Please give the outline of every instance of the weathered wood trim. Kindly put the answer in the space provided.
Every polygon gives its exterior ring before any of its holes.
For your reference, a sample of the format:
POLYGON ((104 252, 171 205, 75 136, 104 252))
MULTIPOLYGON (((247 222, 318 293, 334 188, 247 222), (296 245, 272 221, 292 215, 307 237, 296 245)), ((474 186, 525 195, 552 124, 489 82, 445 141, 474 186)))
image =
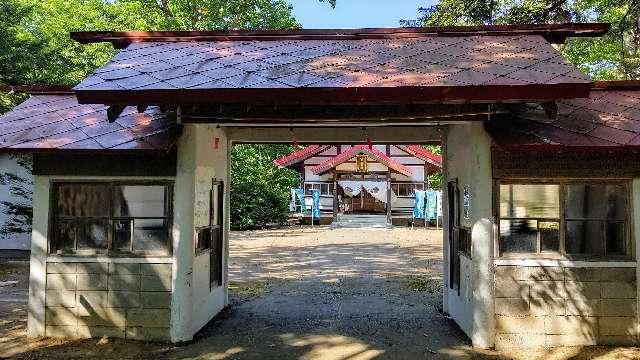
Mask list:
POLYGON ((492 170, 494 178, 608 178, 612 177, 623 178, 640 177, 640 152, 632 151, 613 151, 594 149, 587 151, 583 150, 547 151, 528 151, 506 150, 496 148, 492 149, 492 170))
POLYGON ((175 176, 177 172, 177 153, 175 150, 165 155, 134 155, 128 154, 118 155, 96 154, 89 155, 71 154, 67 155, 59 154, 37 154, 34 156, 33 171, 33 175, 66 175, 89 176, 175 176))

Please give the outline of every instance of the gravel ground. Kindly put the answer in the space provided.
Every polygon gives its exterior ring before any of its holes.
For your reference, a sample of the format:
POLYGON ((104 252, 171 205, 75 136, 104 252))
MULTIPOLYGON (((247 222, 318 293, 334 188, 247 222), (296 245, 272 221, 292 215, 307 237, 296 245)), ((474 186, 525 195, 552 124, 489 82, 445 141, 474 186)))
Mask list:
POLYGON ((533 352, 519 351, 506 354, 472 349, 469 341, 453 322, 441 314, 442 254, 442 231, 421 229, 367 230, 329 230, 323 227, 277 230, 232 232, 230 244, 230 306, 200 332, 192 342, 178 346, 111 339, 72 341, 44 339, 33 342, 26 342, 26 295, 27 263, 0 264, 0 282, 18 280, 18 284, 0 287, 0 357, 61 359, 82 358, 141 359, 428 359, 436 358, 483 359, 640 359, 640 351, 634 348, 572 347, 533 352))

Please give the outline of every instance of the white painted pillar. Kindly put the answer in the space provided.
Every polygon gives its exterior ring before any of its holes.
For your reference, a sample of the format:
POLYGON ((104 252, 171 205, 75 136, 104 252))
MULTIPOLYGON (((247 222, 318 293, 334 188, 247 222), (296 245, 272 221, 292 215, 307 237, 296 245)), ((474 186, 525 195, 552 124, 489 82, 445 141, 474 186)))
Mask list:
POLYGON ((30 261, 29 290, 27 332, 29 337, 39 337, 45 335, 45 305, 46 283, 46 266, 49 208, 49 178, 41 176, 34 176, 33 201, 33 216, 30 261))
POLYGON ((492 348, 494 343, 495 327, 493 264, 493 219, 491 153, 491 140, 481 123, 448 125, 446 132, 444 148, 444 183, 443 187, 444 239, 444 270, 445 290, 443 294, 444 310, 450 314, 471 339, 474 347, 483 348, 492 348), (471 230, 471 260, 465 255, 460 255, 460 291, 452 291, 449 287, 449 264, 455 254, 449 253, 448 237, 451 225, 448 216, 448 203, 447 182, 456 179, 460 197, 460 225, 471 230), (465 219, 464 210, 464 191, 465 187, 469 190, 470 198, 469 216, 465 219))
POLYGON ((174 185, 173 212, 173 253, 174 263, 172 269, 172 290, 170 334, 172 342, 188 341, 192 339, 191 329, 192 299, 192 279, 194 250, 193 249, 194 227, 195 178, 196 162, 196 139, 194 126, 187 125, 183 127, 183 132, 178 141, 177 172, 174 185))
MULTIPOLYGON (((449 201, 447 188, 449 176, 448 167, 448 154, 447 141, 442 141, 442 157, 443 161, 442 174, 442 180, 441 189, 442 193, 441 200, 442 211, 443 259, 443 300, 442 304, 444 313, 449 314, 449 301, 448 297, 449 287, 449 260, 450 258, 448 241, 449 237, 449 225, 450 223, 448 218, 449 208, 449 201)), ((446 133, 442 135, 446 138, 446 133)), ((447 127, 445 131, 449 130, 447 127)))
POLYGON ((469 182, 465 182, 471 186, 471 214, 470 218, 472 245, 472 257, 473 271, 472 275, 473 311, 473 332, 471 339, 474 347, 486 349, 494 346, 495 331, 494 284, 494 271, 493 262, 494 250, 493 227, 493 186, 491 160, 491 140, 482 123, 471 123, 469 136, 471 156, 468 165, 469 182))
POLYGON ((177 173, 174 187, 173 270, 173 287, 171 317, 171 341, 176 342, 192 340, 194 334, 200 329, 228 304, 228 273, 227 269, 228 257, 228 235, 230 214, 229 197, 229 144, 224 129, 219 129, 210 124, 190 124, 184 126, 183 131, 178 143, 178 152, 177 173), (223 280, 222 286, 210 285, 210 253, 195 253, 195 228, 209 226, 210 190, 213 179, 222 180, 224 185, 224 197, 223 252, 222 256, 223 280))

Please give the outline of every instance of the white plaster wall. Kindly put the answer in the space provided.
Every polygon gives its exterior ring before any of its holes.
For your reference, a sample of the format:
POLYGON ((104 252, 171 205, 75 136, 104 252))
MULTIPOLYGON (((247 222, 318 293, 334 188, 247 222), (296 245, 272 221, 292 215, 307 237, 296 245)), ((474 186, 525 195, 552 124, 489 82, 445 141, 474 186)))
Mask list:
POLYGON ((409 165, 421 165, 421 167, 424 163, 424 160, 422 160, 406 153, 399 155, 396 154, 392 155, 394 160, 402 164, 409 165))
POLYGON ((175 261, 173 278, 174 290, 172 301, 171 340, 175 342, 192 340, 194 334, 228 304, 227 277, 228 236, 229 212, 228 150, 229 146, 226 134, 223 129, 216 129, 214 125, 191 124, 184 126, 183 131, 178 143, 178 172, 176 178, 174 201, 174 253, 175 261), (210 290, 209 279, 209 254, 195 256, 195 227, 200 215, 199 211, 205 199, 208 194, 198 190, 211 183, 213 177, 224 181, 225 214, 223 244, 224 251, 223 262, 223 284, 210 290), (216 137, 220 139, 218 149, 214 149, 213 144, 216 137))
POLYGON ((317 175, 312 172, 310 167, 305 167, 304 172, 305 170, 305 181, 318 181, 320 182, 333 181, 333 178, 331 174, 317 175))
POLYGON ((471 229, 472 244, 470 266, 462 266, 465 261, 461 261, 461 285, 460 294, 448 287, 448 263, 451 256, 448 252, 448 220, 445 220, 444 244, 445 252, 444 270, 445 274, 444 308, 454 319, 471 339, 474 347, 489 348, 493 346, 495 334, 493 273, 493 228, 491 154, 490 149, 491 141, 481 122, 469 124, 451 125, 447 127, 445 150, 445 180, 443 192, 444 202, 443 212, 447 214, 446 183, 450 180, 457 178, 460 192, 461 225, 471 229), (463 191, 465 184, 471 187, 471 210, 469 219, 465 219, 462 211, 463 191), (468 279, 469 289, 462 289, 463 279, 468 279))
MULTIPOLYGON (((324 162, 330 158, 328 157, 319 156, 315 156, 305 160, 304 161, 303 163, 306 165, 310 165, 312 166, 317 165, 324 162)), ((337 156, 334 154, 330 156, 337 156)))
MULTIPOLYGON (((31 233, 29 232, 23 234, 9 235, 0 235, 0 250, 6 249, 15 250, 30 250, 31 233)), ((0 154, 0 172, 15 174, 26 179, 30 179, 33 178, 31 173, 26 169, 19 165, 16 159, 7 154, 0 154)), ((9 186, 5 185, 0 185, 0 201, 7 201, 11 202, 16 201, 21 201, 24 200, 10 195, 9 186)), ((4 226, 9 219, 7 215, 0 211, 0 226, 4 226)))
POLYGON ((390 145, 390 154, 393 156, 405 155, 407 153, 403 150, 402 150, 396 146, 392 145, 391 147, 390 145))

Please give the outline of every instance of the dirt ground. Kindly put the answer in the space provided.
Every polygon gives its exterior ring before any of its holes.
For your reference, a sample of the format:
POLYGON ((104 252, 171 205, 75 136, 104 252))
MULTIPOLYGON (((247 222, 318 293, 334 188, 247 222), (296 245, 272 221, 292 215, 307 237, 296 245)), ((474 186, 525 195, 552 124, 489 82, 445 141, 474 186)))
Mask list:
POLYGON ((534 352, 522 351, 507 353, 473 350, 468 340, 451 319, 441 314, 442 254, 442 231, 421 229, 367 230, 329 230, 323 227, 277 230, 232 232, 230 242, 230 306, 200 332, 192 342, 180 345, 145 343, 115 339, 98 339, 75 341, 48 339, 26 342, 26 307, 28 264, 24 262, 0 262, 0 357, 64 359, 84 358, 135 359, 434 359, 442 358, 469 359, 640 359, 640 349, 603 347, 568 347, 534 352))

